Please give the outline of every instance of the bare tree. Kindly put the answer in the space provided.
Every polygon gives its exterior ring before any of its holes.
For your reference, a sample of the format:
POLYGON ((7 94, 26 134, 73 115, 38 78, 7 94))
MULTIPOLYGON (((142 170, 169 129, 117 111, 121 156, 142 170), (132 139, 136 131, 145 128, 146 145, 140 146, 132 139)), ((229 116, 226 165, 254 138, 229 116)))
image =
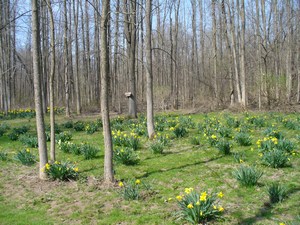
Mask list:
POLYGON ((34 86, 35 103, 36 117, 37 134, 38 138, 38 143, 40 164, 40 171, 39 175, 40 179, 46 179, 46 174, 44 168, 47 162, 48 162, 47 151, 44 120, 42 100, 41 85, 41 76, 42 72, 40 66, 40 60, 41 56, 40 49, 40 36, 39 21, 38 0, 31 0, 32 8, 32 48, 33 64, 34 86))
POLYGON ((109 93, 109 76, 110 71, 109 66, 109 57, 108 42, 107 40, 109 27, 108 26, 109 11, 110 5, 110 0, 102 0, 102 6, 101 25, 100 29, 101 35, 100 41, 101 51, 101 110, 103 125, 104 145, 105 149, 104 164, 104 180, 107 184, 114 182, 113 167, 113 159, 112 161, 113 153, 113 149, 111 133, 109 114, 109 99, 108 101, 109 93))

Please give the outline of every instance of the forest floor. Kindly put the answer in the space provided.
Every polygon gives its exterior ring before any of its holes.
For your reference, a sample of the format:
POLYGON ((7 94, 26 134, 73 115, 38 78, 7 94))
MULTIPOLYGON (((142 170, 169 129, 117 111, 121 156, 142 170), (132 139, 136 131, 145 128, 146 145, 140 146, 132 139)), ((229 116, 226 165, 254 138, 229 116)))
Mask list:
MULTIPOLYGON (((26 167, 14 159, 19 150, 28 149, 37 157, 39 151, 21 138, 12 142, 11 138, 15 128, 26 126, 30 129, 26 132, 27 138, 36 137, 34 118, 19 118, 0 121, 3 132, 0 138, 0 224, 138 224, 188 224, 188 222, 178 216, 179 206, 175 196, 185 193, 185 188, 192 188, 199 193, 206 191, 210 194, 223 192, 224 196, 218 203, 225 209, 221 219, 212 220, 209 224, 250 224, 273 225, 282 223, 291 225, 300 224, 299 204, 300 200, 300 116, 295 113, 251 113, 220 112, 216 113, 183 115, 172 113, 162 113, 156 117, 157 137, 151 141, 147 139, 145 119, 142 115, 136 120, 127 119, 123 117, 113 116, 112 129, 114 136, 115 151, 120 148, 126 149, 121 142, 133 133, 138 143, 138 149, 134 152, 138 162, 128 166, 116 161, 114 169, 116 184, 109 188, 102 185, 103 169, 103 138, 100 120, 95 116, 84 116, 67 119, 61 115, 57 116, 57 134, 64 132, 71 136, 70 142, 79 145, 86 143, 100 149, 94 159, 86 160, 82 154, 66 153, 57 147, 57 161, 73 161, 79 169, 78 179, 71 181, 46 180, 41 182, 38 178, 38 163, 26 167), (272 139, 276 136, 280 146, 284 147, 286 163, 279 168, 273 168, 265 162, 264 146, 273 145, 272 139), (242 166, 251 166, 264 173, 257 184, 250 187, 243 186, 235 179, 233 172, 242 166), (118 185, 119 180, 125 183, 140 180, 142 189, 138 200, 125 200, 122 195, 124 187, 118 185), (272 205, 269 200, 268 187, 275 182, 287 188, 288 196, 281 202, 272 205), (164 142, 162 153, 153 154, 154 144, 160 141, 164 142), (230 143, 230 153, 226 155, 220 146, 222 142, 230 143), (238 137, 242 135, 248 140, 249 144, 243 144, 238 137), (181 128, 182 138, 180 131, 176 133, 176 128, 181 128)), ((48 124, 49 118, 45 117, 48 124)))

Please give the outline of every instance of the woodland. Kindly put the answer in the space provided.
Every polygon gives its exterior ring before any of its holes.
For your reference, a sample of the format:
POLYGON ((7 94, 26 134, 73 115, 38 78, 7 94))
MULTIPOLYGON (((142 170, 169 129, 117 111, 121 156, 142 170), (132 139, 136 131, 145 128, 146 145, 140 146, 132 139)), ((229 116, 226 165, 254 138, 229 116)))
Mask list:
POLYGON ((250 224, 291 225, 300 224, 299 204, 300 128, 299 104, 300 100, 300 0, 65 0, 0 0, 0 224, 250 224))

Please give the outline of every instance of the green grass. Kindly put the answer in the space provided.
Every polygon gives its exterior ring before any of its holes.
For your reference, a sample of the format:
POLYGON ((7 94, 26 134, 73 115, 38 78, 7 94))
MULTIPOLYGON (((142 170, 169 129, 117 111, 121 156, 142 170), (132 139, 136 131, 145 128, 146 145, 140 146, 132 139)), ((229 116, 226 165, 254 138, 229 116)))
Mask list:
MULTIPOLYGON (((264 173, 256 187, 241 187, 232 175, 233 171, 241 165, 234 158, 234 154, 228 155, 222 155, 215 146, 211 147, 205 135, 205 130, 199 133, 196 126, 188 129, 187 135, 182 138, 175 138, 170 140, 170 145, 164 147, 163 154, 153 154, 149 149, 150 143, 145 136, 141 136, 141 144, 142 148, 137 150, 140 160, 139 164, 132 166, 126 166, 118 163, 114 167, 116 180, 138 179, 151 185, 152 191, 142 199, 138 201, 125 201, 118 193, 118 187, 110 188, 104 187, 101 182, 103 174, 103 141, 102 130, 89 135, 85 131, 77 132, 72 129, 61 129, 72 132, 72 142, 78 144, 84 142, 101 149, 96 158, 86 161, 82 155, 67 154, 57 149, 57 159, 61 161, 69 160, 77 163, 79 170, 79 180, 71 182, 43 181, 38 181, 38 166, 29 167, 21 166, 12 160, 17 151, 25 147, 18 141, 13 142, 9 140, 6 132, 0 139, 0 150, 7 151, 10 161, 0 161, 0 224, 147 224, 182 224, 186 222, 176 219, 175 213, 179 210, 175 200, 166 201, 184 192, 184 188, 191 187, 200 192, 206 190, 210 192, 221 191, 225 194, 221 202, 225 209, 224 220, 216 221, 215 224, 277 224, 292 221, 299 215, 298 204, 300 200, 300 162, 299 141, 296 136, 297 131, 285 128, 283 123, 276 119, 280 116, 300 124, 296 119, 298 114, 261 113, 235 114, 210 113, 206 115, 200 114, 190 116, 193 122, 204 124, 207 117, 214 121, 219 119, 223 126, 227 126, 226 117, 236 118, 249 127, 248 133, 253 141, 251 146, 241 146, 232 139, 239 132, 238 128, 232 128, 232 136, 226 139, 232 143, 231 152, 243 154, 246 159, 245 165, 255 166, 264 173), (289 156, 291 167, 274 169, 263 165, 259 153, 256 141, 265 137, 263 133, 266 128, 247 123, 247 117, 253 116, 263 118, 268 126, 272 125, 283 134, 286 139, 293 141, 296 145, 296 154, 289 156), (283 202, 270 207, 266 204, 268 200, 267 185, 273 181, 285 184, 290 194, 283 202), (190 143, 190 139, 195 136, 200 137, 200 145, 195 146, 190 143)), ((30 133, 34 133, 35 124, 33 119, 18 119, 5 121, 12 128, 22 124, 30 125, 30 133)), ((160 134, 173 136, 168 127, 164 127, 164 131, 160 134)), ((66 120, 60 115, 57 119, 58 126, 66 120)), ((162 114, 168 119, 176 119, 176 115, 162 114)), ((132 128, 124 125, 124 131, 129 135, 132 128)), ((81 121, 94 121, 98 118, 80 118, 81 121)), ((37 156, 38 150, 32 148, 31 152, 37 156)), ((46 117, 47 124, 50 118, 46 117)), ((219 135, 216 130, 214 134, 219 135)))

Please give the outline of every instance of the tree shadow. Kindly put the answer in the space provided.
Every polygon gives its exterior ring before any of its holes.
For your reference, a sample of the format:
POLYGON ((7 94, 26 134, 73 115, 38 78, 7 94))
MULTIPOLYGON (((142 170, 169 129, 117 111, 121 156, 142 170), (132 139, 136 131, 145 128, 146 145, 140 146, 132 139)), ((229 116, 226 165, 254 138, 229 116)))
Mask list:
POLYGON ((192 163, 183 165, 176 167, 175 167, 168 169, 163 169, 165 170, 160 169, 148 172, 145 173, 145 174, 138 177, 136 178, 140 179, 148 177, 151 175, 158 173, 162 173, 171 171, 183 169, 188 167, 197 165, 204 164, 217 160, 223 157, 224 156, 219 156, 217 157, 211 158, 207 160, 203 161, 199 161, 192 163))

